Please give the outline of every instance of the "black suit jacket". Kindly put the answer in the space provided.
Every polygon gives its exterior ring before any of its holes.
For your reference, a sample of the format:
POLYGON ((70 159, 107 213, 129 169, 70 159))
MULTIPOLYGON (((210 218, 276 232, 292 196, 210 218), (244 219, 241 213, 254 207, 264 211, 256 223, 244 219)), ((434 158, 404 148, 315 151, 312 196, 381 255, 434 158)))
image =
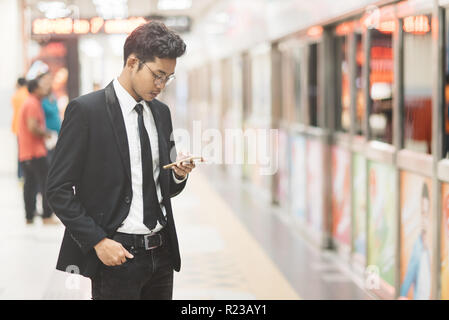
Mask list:
MULTIPOLYGON (((56 268, 63 271, 78 272, 87 277, 93 277, 100 262, 93 247, 105 237, 112 237, 129 213, 130 206, 133 195, 132 191, 129 149, 125 125, 120 105, 111 82, 106 88, 77 98, 70 102, 66 110, 55 152, 49 171, 46 192, 49 204, 57 216, 66 227, 56 268)), ((173 266, 176 271, 180 271, 180 257, 170 198, 180 193, 186 185, 186 180, 179 184, 174 181, 172 171, 161 167, 176 160, 176 150, 172 135, 172 126, 170 110, 165 104, 155 99, 148 103, 151 109, 157 129, 160 161, 160 186, 168 222, 166 227, 169 235, 173 266)))

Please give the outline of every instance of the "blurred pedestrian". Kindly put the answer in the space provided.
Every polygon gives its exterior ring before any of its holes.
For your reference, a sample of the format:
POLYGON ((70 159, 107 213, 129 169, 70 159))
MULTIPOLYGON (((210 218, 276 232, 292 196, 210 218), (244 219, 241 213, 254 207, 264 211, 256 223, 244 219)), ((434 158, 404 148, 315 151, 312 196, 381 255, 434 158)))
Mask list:
POLYGON ((48 154, 47 155, 47 159, 50 166, 51 161, 52 161, 54 150, 61 126, 61 122, 57 100, 55 96, 51 92, 51 94, 43 98, 42 102, 42 106, 45 114, 45 119, 47 131, 50 133, 51 137, 48 139, 46 139, 46 145, 48 154))
MULTIPOLYGON (((39 190, 45 190, 46 179, 48 171, 47 152, 44 139, 50 136, 46 129, 44 112, 41 103, 42 99, 50 93, 51 87, 51 76, 48 71, 48 66, 38 60, 30 69, 27 75, 27 86, 29 94, 22 107, 20 112, 18 129, 19 153, 19 158, 24 174, 24 199, 27 224, 32 224, 36 211, 36 197, 39 190)), ((46 200, 45 192, 42 192, 42 206, 43 211, 42 216, 44 224, 53 224, 58 222, 52 219, 52 212, 46 200)))
MULTIPOLYGON (((26 80, 23 76, 17 79, 16 90, 13 95, 11 101, 13 109, 13 113, 11 130, 17 137, 18 133, 18 127, 20 111, 24 103, 28 96, 28 92, 26 84, 26 80)), ((23 175, 19 159, 18 160, 18 179, 22 178, 23 175)))

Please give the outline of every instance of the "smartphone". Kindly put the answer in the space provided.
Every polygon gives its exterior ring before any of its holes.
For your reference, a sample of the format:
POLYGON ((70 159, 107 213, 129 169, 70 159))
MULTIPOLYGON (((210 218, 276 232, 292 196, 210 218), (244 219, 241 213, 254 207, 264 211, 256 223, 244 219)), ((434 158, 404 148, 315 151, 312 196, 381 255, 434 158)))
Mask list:
POLYGON ((163 165, 163 169, 168 169, 174 166, 175 166, 180 163, 185 162, 204 162, 204 161, 203 157, 197 156, 191 156, 184 159, 180 160, 176 162, 171 163, 164 166, 163 165))

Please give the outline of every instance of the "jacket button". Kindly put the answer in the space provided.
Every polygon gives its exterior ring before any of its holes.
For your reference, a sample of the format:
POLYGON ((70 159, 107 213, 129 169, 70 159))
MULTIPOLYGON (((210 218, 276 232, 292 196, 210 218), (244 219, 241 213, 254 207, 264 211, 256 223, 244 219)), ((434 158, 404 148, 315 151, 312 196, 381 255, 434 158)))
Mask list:
POLYGON ((126 204, 130 204, 131 200, 129 196, 126 196, 125 198, 125 202, 126 204))

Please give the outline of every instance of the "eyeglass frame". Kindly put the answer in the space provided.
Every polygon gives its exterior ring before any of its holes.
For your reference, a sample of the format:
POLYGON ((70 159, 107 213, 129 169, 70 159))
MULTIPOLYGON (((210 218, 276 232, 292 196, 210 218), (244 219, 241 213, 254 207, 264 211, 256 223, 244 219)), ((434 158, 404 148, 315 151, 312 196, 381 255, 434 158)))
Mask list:
POLYGON ((175 75, 174 74, 170 75, 167 77, 162 77, 158 75, 153 71, 151 69, 145 62, 141 61, 142 63, 143 64, 149 69, 153 76, 154 81, 153 79, 155 85, 160 85, 164 84, 165 86, 169 85, 172 81, 176 79, 175 75))

